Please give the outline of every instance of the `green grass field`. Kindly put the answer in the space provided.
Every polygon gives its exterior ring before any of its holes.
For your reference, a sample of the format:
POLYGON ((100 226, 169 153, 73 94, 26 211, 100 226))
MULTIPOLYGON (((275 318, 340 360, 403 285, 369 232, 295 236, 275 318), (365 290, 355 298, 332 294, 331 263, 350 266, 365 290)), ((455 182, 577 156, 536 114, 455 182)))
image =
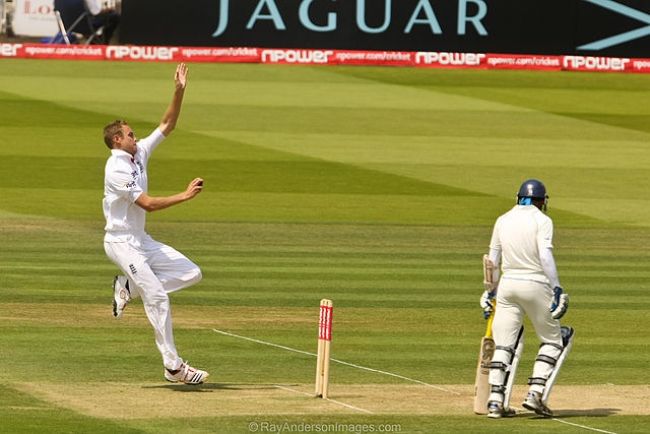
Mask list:
MULTIPOLYGON (((110 282, 116 270, 104 254, 101 204, 104 164, 109 152, 100 138, 102 126, 117 118, 126 118, 141 137, 156 126, 171 96, 174 64, 1 60, 0 71, 0 432, 221 433, 325 431, 329 432, 514 433, 646 432, 650 421, 650 211, 647 168, 650 163, 650 76, 606 74, 193 64, 178 129, 155 153, 149 166, 151 195, 178 193, 196 175, 205 178, 205 190, 196 200, 148 216, 150 234, 180 249, 203 268, 204 281, 172 296, 176 340, 181 356, 211 372, 210 383, 195 388, 164 383, 160 358, 140 302, 131 304, 120 322, 112 319, 110 282), (555 221, 556 258, 561 280, 573 301, 564 322, 577 328, 577 340, 550 401, 558 416, 549 421, 524 413, 513 419, 493 421, 472 414, 472 393, 479 342, 485 326, 477 300, 482 291, 481 255, 486 251, 495 218, 512 206, 519 183, 530 176, 544 180, 551 196, 549 214, 555 221), (335 302, 333 357, 350 364, 332 363, 330 402, 312 398, 316 345, 318 301, 326 296, 335 302)), ((512 404, 519 408, 538 343, 530 327, 512 404)))

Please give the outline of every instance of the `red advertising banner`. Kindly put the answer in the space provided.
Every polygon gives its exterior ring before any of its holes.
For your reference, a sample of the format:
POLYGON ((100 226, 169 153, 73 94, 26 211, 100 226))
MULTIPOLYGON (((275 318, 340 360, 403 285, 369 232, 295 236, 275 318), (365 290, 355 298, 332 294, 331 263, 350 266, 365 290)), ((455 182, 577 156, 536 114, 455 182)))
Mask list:
POLYGON ((282 49, 239 47, 185 47, 163 46, 117 45, 68 45, 21 43, 0 43, 0 58, 136 61, 205 62, 282 64, 392 66, 434 68, 454 68, 575 71, 650 73, 650 59, 578 56, 516 55, 480 53, 339 50, 303 49, 282 49))
POLYGON ((562 60, 563 56, 550 56, 528 55, 515 55, 491 54, 486 61, 487 63, 487 67, 491 69, 505 69, 536 70, 562 70, 562 60))

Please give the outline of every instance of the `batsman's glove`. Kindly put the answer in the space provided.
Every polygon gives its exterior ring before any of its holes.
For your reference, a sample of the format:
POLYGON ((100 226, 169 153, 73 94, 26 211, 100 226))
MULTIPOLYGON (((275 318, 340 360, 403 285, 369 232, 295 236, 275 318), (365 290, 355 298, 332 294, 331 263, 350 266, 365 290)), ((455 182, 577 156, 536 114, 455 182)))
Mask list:
POLYGON ((480 305, 483 310, 484 319, 488 319, 492 313, 494 309, 495 300, 496 292, 495 290, 491 291, 485 290, 482 295, 480 299, 480 305))
POLYGON ((551 315, 553 319, 559 319, 563 317, 568 309, 569 303, 569 298, 568 294, 564 293, 562 287, 555 287, 553 290, 554 293, 552 302, 550 308, 551 315))

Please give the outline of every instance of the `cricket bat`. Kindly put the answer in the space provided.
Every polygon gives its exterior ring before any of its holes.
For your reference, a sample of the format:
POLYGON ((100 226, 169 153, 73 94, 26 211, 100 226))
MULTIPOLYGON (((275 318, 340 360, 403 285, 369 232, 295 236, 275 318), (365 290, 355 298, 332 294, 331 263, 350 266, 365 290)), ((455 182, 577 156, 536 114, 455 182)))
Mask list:
POLYGON ((481 342, 475 381, 474 406, 474 412, 477 414, 487 414, 487 403, 490 392, 490 386, 488 382, 489 372, 489 365, 495 352, 495 344, 492 335, 492 325, 494 314, 493 310, 487 321, 486 335, 482 338, 481 342))

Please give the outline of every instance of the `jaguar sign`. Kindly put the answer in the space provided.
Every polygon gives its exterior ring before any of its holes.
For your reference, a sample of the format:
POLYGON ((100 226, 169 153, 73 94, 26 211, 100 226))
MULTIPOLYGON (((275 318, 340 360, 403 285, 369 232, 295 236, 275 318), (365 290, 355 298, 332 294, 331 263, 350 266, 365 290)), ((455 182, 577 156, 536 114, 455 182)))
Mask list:
POLYGON ((650 57, 650 3, 646 0, 193 0, 187 3, 176 0, 122 0, 121 42, 127 44, 215 47, 251 47, 284 49, 357 50, 534 54, 592 56, 650 57))

